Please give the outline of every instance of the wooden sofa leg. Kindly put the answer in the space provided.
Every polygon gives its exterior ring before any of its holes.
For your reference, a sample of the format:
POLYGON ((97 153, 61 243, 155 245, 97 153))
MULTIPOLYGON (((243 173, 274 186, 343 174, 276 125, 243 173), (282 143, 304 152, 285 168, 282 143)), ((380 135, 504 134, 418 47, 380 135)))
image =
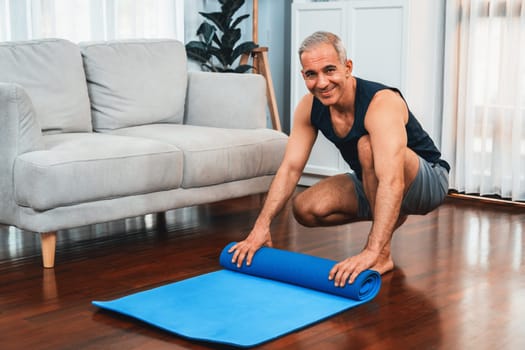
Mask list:
POLYGON ((50 232, 41 233, 41 245, 43 264, 43 268, 53 268, 54 266, 55 255, 56 245, 56 238, 57 232, 56 231, 50 232))

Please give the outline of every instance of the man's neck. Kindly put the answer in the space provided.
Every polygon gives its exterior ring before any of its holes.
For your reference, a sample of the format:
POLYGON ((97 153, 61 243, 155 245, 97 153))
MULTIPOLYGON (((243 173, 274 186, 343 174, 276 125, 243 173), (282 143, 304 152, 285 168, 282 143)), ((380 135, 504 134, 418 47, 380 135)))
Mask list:
POLYGON ((347 83, 344 93, 340 100, 331 106, 329 108, 337 114, 342 116, 345 115, 349 115, 353 118, 354 113, 355 109, 355 96, 357 83, 355 78, 353 76, 349 76, 347 83))

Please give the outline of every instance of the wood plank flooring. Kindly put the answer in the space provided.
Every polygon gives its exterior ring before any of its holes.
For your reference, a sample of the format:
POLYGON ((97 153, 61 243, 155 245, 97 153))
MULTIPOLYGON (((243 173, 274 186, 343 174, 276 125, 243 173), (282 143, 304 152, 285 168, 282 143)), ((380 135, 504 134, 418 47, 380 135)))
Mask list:
MULTIPOLYGON (((181 209, 166 213, 164 221, 153 215, 58 232, 56 269, 42 270, 38 236, 0 225, 0 349, 206 349, 221 348, 208 343, 189 341, 125 317, 98 310, 90 302, 118 297, 219 269, 218 258, 220 251, 228 242, 242 239, 247 234, 257 215, 263 196, 257 195, 213 204, 181 209)), ((258 347, 266 349, 525 349, 525 212, 523 208, 506 207, 449 198, 440 208, 425 216, 411 216, 393 238, 394 271, 383 276, 383 286, 378 296, 371 302, 258 347)), ((273 224, 273 238, 275 247, 340 260, 358 252, 365 242, 370 224, 365 222, 330 228, 305 228, 295 222, 288 206, 273 224)))

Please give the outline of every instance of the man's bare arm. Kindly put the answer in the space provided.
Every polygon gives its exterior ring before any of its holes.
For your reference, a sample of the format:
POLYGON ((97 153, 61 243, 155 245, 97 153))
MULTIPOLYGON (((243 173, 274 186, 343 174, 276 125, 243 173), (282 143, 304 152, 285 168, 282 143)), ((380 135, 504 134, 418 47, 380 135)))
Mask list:
POLYGON ((390 240, 399 215, 405 187, 404 178, 404 166, 406 161, 407 147, 407 138, 405 126, 408 116, 408 110, 405 103, 397 93, 386 89, 383 94, 377 96, 377 102, 371 110, 371 117, 365 122, 365 126, 369 132, 374 153, 374 167, 378 183, 373 212, 374 218, 366 249, 379 254, 390 240))
POLYGON ((362 252, 335 265, 330 273, 329 278, 334 280, 335 286, 342 286, 347 282, 352 283, 361 272, 372 267, 377 263, 382 251, 390 241, 399 215, 405 186, 404 181, 404 167, 407 150, 407 137, 405 127, 408 116, 408 110, 402 98, 396 92, 385 90, 376 94, 371 103, 365 119, 365 127, 369 133, 373 152, 373 158, 375 174, 378 183, 375 198, 370 199, 371 208, 373 213, 373 222, 366 246, 362 252))
POLYGON ((306 95, 300 102, 297 107, 294 116, 294 124, 287 145, 284 158, 271 185, 265 202, 252 230, 246 239, 234 245, 228 252, 234 252, 232 262, 237 264, 239 268, 246 258, 246 265, 250 265, 254 254, 261 247, 265 245, 272 246, 270 230, 270 225, 272 221, 278 214, 292 195, 298 182, 309 156, 317 135, 316 129, 311 125, 310 117, 312 102, 312 95, 306 95))

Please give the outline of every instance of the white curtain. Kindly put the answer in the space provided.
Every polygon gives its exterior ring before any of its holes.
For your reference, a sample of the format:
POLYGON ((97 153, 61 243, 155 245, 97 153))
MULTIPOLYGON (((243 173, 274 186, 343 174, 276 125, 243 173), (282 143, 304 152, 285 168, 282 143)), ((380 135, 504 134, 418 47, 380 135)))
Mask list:
POLYGON ((134 38, 175 38, 184 41, 184 0, 37 0, 0 0, 0 40, 22 40, 51 37, 57 37, 67 39, 74 42, 134 38))
POLYGON ((496 195, 515 201, 525 201, 525 0, 447 0, 445 44, 444 97, 442 151, 444 156, 451 164, 450 187, 466 194, 496 195))

